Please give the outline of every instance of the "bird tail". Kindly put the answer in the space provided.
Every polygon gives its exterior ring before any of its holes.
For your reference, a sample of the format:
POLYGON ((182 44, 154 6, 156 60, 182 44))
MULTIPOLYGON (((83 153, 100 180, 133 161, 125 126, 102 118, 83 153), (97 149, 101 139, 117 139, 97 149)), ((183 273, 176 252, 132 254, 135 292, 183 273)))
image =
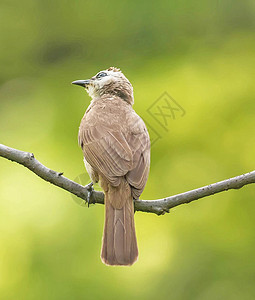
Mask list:
POLYGON ((108 265, 131 265, 138 259, 138 250, 135 230, 134 217, 134 208, 133 199, 131 193, 131 189, 125 180, 117 187, 109 186, 108 190, 105 193, 105 222, 103 239, 102 244, 101 256, 102 262, 108 265))

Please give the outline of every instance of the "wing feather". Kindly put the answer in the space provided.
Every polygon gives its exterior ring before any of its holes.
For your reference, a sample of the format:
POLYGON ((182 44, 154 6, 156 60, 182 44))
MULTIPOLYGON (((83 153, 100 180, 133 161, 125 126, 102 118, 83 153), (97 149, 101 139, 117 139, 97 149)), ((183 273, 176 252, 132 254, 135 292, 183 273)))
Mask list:
POLYGON ((79 136, 79 143, 82 147, 85 159, 95 170, 101 174, 114 186, 120 185, 120 178, 124 176, 128 182, 132 187, 133 197, 138 198, 142 192, 145 186, 148 177, 150 164, 150 142, 148 133, 145 125, 143 121, 134 111, 130 105, 123 104, 121 99, 117 115, 116 108, 112 109, 113 102, 108 102, 107 105, 95 105, 90 107, 85 114, 80 125, 79 136))

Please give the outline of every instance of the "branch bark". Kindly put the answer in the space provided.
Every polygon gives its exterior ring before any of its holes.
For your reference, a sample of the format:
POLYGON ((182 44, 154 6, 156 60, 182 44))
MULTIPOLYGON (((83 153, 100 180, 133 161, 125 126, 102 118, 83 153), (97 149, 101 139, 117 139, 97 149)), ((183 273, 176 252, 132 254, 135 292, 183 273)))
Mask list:
MULTIPOLYGON (((160 215, 168 213, 171 208, 203 198, 218 193, 232 189, 239 189, 248 184, 255 183, 255 171, 254 171, 228 179, 215 183, 196 189, 187 192, 164 198, 155 200, 135 200, 135 210, 144 212, 153 213, 160 215)), ((87 201, 88 193, 88 188, 81 185, 63 176, 63 172, 57 172, 46 167, 37 160, 32 153, 22 151, 0 144, 0 156, 20 164, 24 166, 43 179, 87 201)), ((99 191, 94 191, 91 196, 91 202, 94 203, 104 204, 104 194, 99 191)))

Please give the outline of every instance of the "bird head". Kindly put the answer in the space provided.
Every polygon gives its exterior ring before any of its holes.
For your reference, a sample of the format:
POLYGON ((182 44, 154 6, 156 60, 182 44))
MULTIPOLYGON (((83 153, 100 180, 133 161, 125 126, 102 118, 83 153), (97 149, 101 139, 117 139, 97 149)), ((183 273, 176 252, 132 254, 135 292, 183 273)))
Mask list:
POLYGON ((117 96, 121 98, 125 101, 132 105, 134 101, 133 98, 133 87, 129 81, 119 69, 114 67, 111 67, 106 70, 100 71, 94 76, 90 79, 86 80, 76 80, 71 83, 77 85, 84 87, 92 99, 94 99, 106 95, 113 96, 111 95, 117 96))

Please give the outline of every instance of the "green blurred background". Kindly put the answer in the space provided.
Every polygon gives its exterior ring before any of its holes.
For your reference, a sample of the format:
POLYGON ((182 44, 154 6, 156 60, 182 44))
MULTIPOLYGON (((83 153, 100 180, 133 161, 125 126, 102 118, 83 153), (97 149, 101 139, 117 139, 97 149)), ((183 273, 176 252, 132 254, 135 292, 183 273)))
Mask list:
MULTIPOLYGON (((179 193, 244 173, 255 169, 254 157, 255 143, 254 127, 255 97, 254 73, 255 63, 255 4, 254 0, 178 1, 80 1, 2 0, 0 6, 0 142, 9 146, 34 153, 37 159, 50 168, 63 172, 66 177, 77 180, 87 178, 77 140, 78 126, 90 99, 83 89, 69 85, 73 80, 89 78, 97 72, 111 66, 120 67, 134 86, 136 110, 150 126, 151 137, 157 133, 161 138, 153 143, 150 177, 141 199, 155 199, 179 193), (186 111, 185 116, 168 119, 167 132, 149 115, 148 109, 164 92, 168 92, 186 111)), ((221 193, 172 210, 169 215, 159 216, 138 212, 135 216, 140 255, 137 263, 131 267, 107 267, 100 262, 100 252, 104 214, 104 206, 84 207, 68 193, 42 180, 21 166, 0 158, 0 299, 223 299, 255 299, 255 219, 254 184, 240 190, 221 193)))

